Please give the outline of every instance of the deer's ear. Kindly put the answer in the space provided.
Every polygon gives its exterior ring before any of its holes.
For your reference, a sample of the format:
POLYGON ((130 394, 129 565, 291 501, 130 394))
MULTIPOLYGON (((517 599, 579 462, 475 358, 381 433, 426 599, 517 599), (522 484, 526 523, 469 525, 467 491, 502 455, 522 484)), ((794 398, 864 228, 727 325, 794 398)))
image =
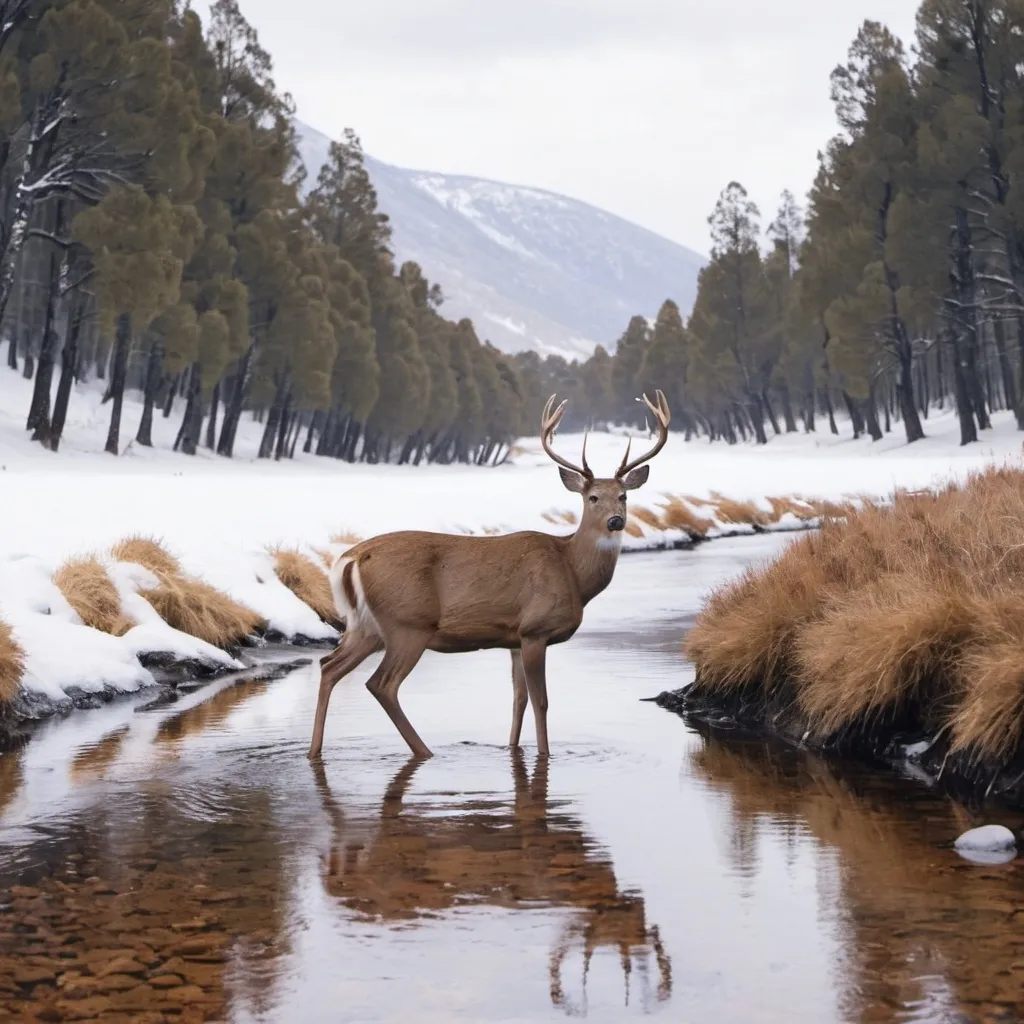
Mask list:
POLYGON ((650 466, 645 464, 630 471, 621 481, 622 486, 626 491, 637 489, 644 485, 648 479, 650 470, 650 466))
POLYGON ((579 474, 563 467, 559 467, 560 476, 563 483, 567 490, 577 493, 583 493, 585 486, 585 481, 582 475, 579 474))

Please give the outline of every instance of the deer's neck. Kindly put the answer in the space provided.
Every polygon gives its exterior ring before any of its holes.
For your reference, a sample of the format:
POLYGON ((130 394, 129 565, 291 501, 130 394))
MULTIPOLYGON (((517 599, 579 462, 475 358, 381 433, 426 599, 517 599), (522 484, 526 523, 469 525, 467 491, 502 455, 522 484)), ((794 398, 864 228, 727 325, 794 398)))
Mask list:
POLYGON ((584 606, 607 587, 612 580, 621 548, 622 532, 611 534, 606 531, 579 530, 570 538, 569 545, 570 561, 578 582, 581 599, 584 606))

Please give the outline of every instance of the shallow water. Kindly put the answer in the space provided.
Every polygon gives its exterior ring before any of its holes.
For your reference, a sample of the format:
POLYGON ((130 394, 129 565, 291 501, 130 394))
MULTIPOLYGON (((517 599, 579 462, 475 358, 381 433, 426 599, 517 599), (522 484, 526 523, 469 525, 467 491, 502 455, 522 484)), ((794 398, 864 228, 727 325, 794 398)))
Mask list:
MULTIPOLYGON (((425 657, 403 688, 403 705, 436 757, 417 766, 364 686, 372 662, 338 686, 332 703, 322 772, 305 760, 316 690, 312 666, 274 682, 216 683, 160 710, 136 711, 129 701, 47 724, 21 749, 0 756, 0 1015, 29 1020, 78 1019, 103 1014, 127 1020, 334 1021, 622 1021, 648 1015, 675 1022, 992 1021, 1024 1018, 1024 875, 1018 862, 993 867, 968 863, 945 845, 978 819, 917 785, 758 743, 704 739, 644 699, 690 679, 678 642, 709 587, 786 543, 777 537, 720 541, 691 552, 628 556, 575 639, 549 654, 551 762, 536 759, 529 713, 520 757, 503 748, 512 707, 507 653, 425 657)), ((993 812, 983 820, 1019 826, 1013 817, 993 812)))

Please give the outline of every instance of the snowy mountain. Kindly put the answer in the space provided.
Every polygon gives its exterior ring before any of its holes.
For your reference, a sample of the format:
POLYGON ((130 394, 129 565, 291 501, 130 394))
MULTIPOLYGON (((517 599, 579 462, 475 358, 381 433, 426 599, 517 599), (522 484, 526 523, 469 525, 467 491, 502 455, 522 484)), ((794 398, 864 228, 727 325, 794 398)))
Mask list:
MULTIPOLYGON (((588 356, 598 342, 612 348, 633 314, 654 317, 665 298, 674 298, 685 315, 693 305, 698 273, 705 261, 700 255, 634 224, 582 202, 542 190, 498 183, 471 177, 398 168, 367 156, 365 162, 378 193, 380 206, 391 218, 396 259, 417 261, 428 278, 440 284, 446 299, 442 311, 449 319, 472 318, 480 337, 509 352, 530 349, 571 358, 588 356)), ((296 122, 310 189, 328 156, 329 137, 300 122, 296 122)))

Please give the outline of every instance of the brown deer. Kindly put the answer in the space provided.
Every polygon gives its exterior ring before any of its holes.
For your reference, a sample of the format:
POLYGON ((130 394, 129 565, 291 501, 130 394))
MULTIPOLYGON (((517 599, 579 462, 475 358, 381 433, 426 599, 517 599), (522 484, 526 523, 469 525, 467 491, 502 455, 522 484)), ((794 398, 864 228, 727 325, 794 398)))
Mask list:
POLYGON ((626 494, 647 482, 650 461, 667 443, 670 412, 662 391, 656 391, 657 404, 642 396, 658 427, 658 440, 648 452, 630 462, 630 444, 613 478, 597 479, 586 463, 586 438, 580 467, 555 454, 550 443, 564 412, 566 401, 555 407, 555 395, 548 400, 541 419, 541 445, 558 467, 564 487, 583 496, 583 512, 577 532, 565 537, 530 531, 497 536, 475 537, 413 531, 388 533, 353 546, 336 560, 330 572, 334 601, 346 628, 340 645, 320 662, 322 671, 309 758, 320 757, 329 701, 335 684, 372 654, 384 649, 384 658, 366 685, 390 717, 415 756, 432 755, 407 718, 398 701, 398 690, 426 649, 447 653, 503 648, 511 650, 514 697, 510 747, 518 746, 527 700, 534 710, 538 752, 548 755, 545 660, 547 647, 570 639, 581 624, 584 606, 609 585, 615 571, 626 521, 626 494))

